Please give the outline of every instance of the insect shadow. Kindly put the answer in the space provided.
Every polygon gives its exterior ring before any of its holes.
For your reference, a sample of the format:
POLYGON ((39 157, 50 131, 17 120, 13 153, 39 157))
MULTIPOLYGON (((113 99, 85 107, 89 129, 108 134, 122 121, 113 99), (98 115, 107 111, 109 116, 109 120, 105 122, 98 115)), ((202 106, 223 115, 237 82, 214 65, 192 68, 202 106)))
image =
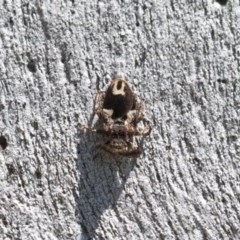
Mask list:
POLYGON ((126 182, 132 170, 134 169, 136 161, 134 159, 126 158, 128 159, 117 158, 109 154, 102 154, 95 158, 94 159, 95 143, 92 141, 93 135, 80 134, 80 140, 77 146, 78 154, 78 158, 76 164, 79 175, 78 191, 75 195, 76 208, 75 215, 81 227, 82 232, 80 240, 86 240, 90 239, 101 238, 96 230, 101 229, 101 217, 107 209, 111 209, 115 207, 120 196, 124 188, 126 182))

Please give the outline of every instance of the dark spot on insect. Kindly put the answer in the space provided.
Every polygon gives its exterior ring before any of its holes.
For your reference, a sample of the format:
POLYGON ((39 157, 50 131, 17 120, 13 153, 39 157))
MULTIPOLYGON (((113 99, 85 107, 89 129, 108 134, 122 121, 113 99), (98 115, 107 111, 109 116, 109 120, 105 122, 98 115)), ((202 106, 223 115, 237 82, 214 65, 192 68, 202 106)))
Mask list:
POLYGON ((117 85, 117 89, 120 90, 122 86, 122 81, 118 81, 117 85))
POLYGON ((3 149, 1 150, 5 150, 6 149, 8 145, 7 140, 4 136, 0 136, 0 147, 3 149))
POLYGON ((215 0, 221 5, 226 5, 228 1, 229 0, 215 0))
POLYGON ((37 70, 36 64, 34 60, 30 60, 27 65, 28 68, 30 72, 31 72, 35 73, 37 70))

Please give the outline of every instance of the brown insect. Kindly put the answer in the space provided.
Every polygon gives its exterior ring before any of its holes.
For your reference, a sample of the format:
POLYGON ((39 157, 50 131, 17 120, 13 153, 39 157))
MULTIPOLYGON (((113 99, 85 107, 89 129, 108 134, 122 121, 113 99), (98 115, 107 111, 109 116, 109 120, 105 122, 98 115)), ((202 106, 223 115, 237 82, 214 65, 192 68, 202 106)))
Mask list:
POLYGON ((121 76, 116 76, 111 82, 108 88, 105 92, 101 91, 96 94, 94 112, 98 115, 101 125, 99 128, 92 128, 85 125, 78 125, 79 129, 92 132, 100 133, 109 136, 109 140, 104 143, 99 143, 96 145, 97 149, 106 151, 106 152, 118 155, 127 156, 138 156, 142 152, 138 146, 134 142, 134 136, 144 137, 151 133, 151 126, 149 122, 145 117, 145 105, 143 100, 137 100, 136 96, 131 89, 125 78, 121 76), (138 123, 142 121, 145 127, 140 130, 137 127, 138 123))

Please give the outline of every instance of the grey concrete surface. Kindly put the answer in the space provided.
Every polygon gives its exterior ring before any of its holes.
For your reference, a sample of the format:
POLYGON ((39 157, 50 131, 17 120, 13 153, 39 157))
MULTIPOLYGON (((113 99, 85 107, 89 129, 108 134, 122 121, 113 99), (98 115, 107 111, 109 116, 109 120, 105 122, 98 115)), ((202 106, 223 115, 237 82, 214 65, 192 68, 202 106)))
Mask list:
POLYGON ((212 0, 194 1, 181 0, 159 1, 150 0, 142 1, 119 0, 79 1, 69 0, 49 1, 5 0, 0 2, 0 132, 2 149, 0 153, 0 239, 8 240, 43 239, 51 240, 124 239, 185 239, 203 240, 208 239, 240 239, 240 142, 239 133, 240 89, 239 75, 240 65, 240 3, 236 0, 229 1, 224 6, 212 0), (94 159, 95 144, 99 137, 80 134, 75 127, 79 123, 91 123, 95 92, 106 88, 115 72, 123 73, 138 96, 145 99, 147 115, 154 127, 152 133, 143 143, 144 153, 137 159, 117 158, 103 154, 94 159), (4 145, 5 138, 8 146, 4 145))

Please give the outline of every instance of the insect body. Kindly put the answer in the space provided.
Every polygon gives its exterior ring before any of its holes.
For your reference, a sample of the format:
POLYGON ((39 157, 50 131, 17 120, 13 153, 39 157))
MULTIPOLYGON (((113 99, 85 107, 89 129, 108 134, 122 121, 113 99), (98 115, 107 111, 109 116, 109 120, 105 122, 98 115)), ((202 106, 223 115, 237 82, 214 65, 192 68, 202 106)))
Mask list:
POLYGON ((135 136, 143 137, 149 134, 151 130, 151 126, 149 122, 145 117, 145 105, 143 100, 137 100, 135 95, 124 78, 117 75, 111 82, 105 93, 101 91, 96 94, 95 103, 95 108, 94 112, 98 115, 101 123, 101 127, 97 128, 91 128, 87 126, 83 125, 79 125, 80 129, 103 134, 109 136, 109 140, 104 143, 97 143, 97 149, 102 150, 114 154, 125 156, 138 156, 141 152, 140 148, 135 144, 133 142, 135 136), (137 125, 141 120, 144 124, 144 128, 140 130, 137 129, 137 125))
POLYGON ((112 116, 111 114, 112 119, 114 119, 126 117, 127 113, 134 107, 135 97, 134 93, 133 93, 128 84, 126 81, 120 78, 117 78, 112 81, 105 94, 104 93, 105 96, 103 100, 103 109, 107 109, 112 110, 112 116))

